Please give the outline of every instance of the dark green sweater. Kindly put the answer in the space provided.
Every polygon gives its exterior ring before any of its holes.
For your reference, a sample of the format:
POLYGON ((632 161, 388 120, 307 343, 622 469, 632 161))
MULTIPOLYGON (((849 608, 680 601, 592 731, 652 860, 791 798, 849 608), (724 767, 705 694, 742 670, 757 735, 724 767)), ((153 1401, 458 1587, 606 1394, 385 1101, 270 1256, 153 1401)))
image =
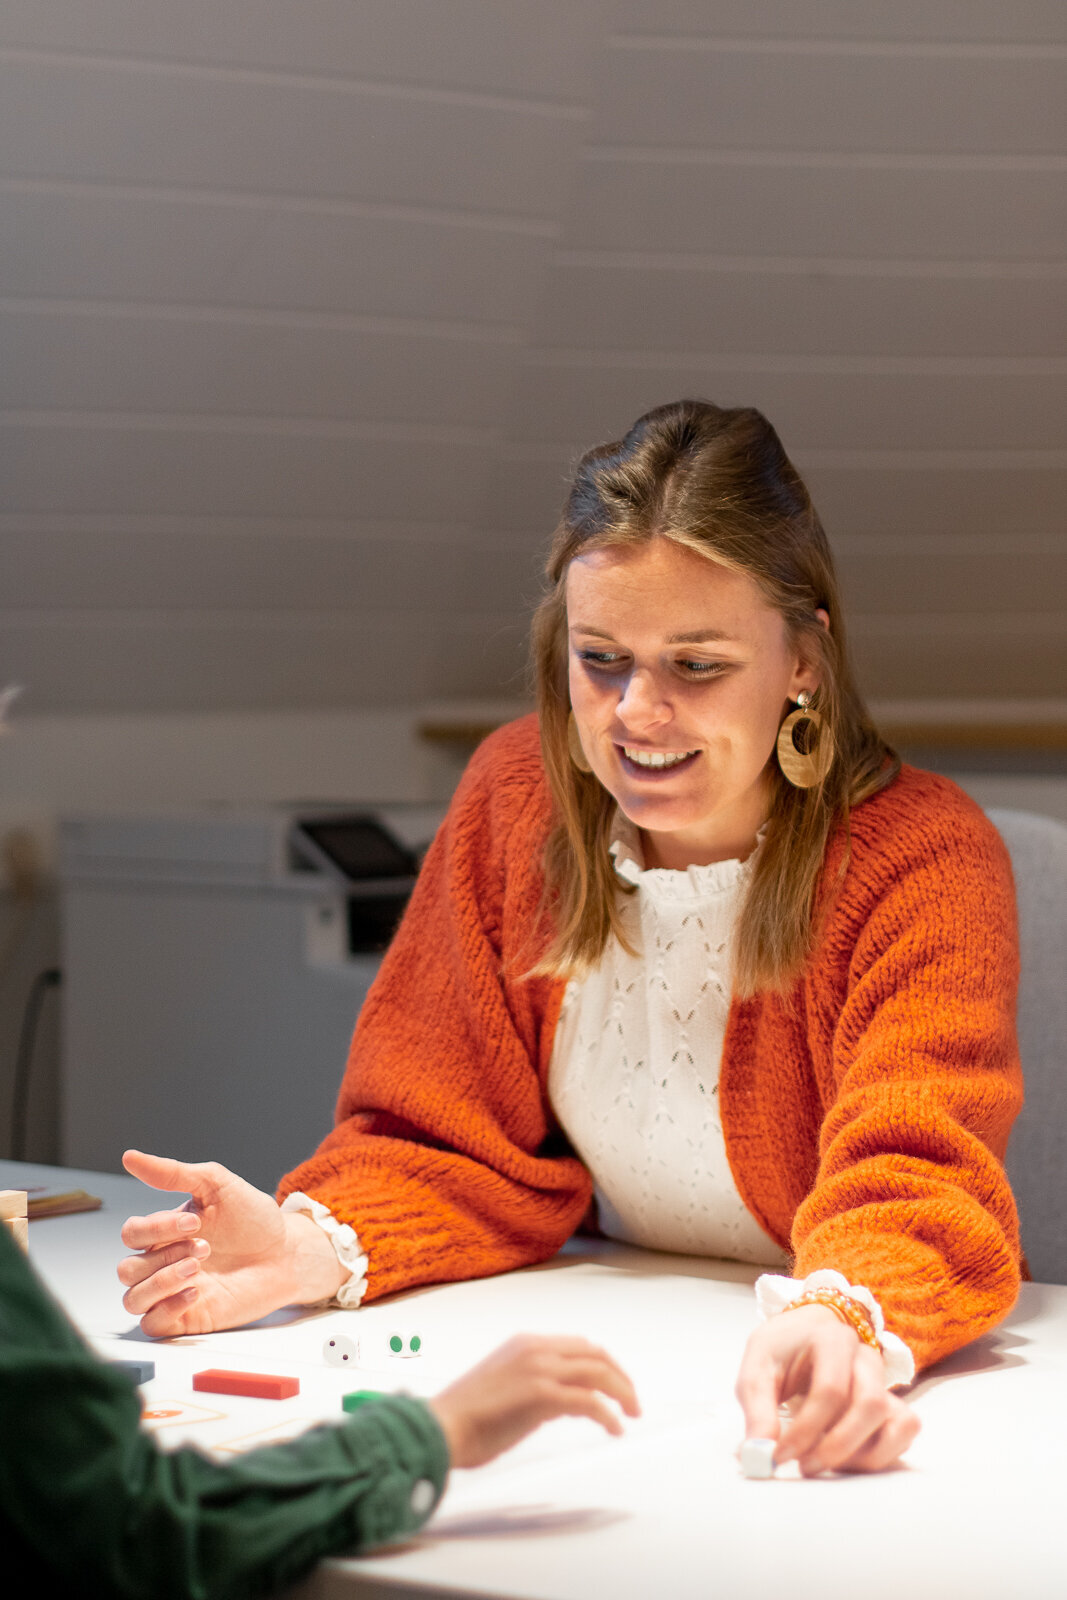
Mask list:
POLYGON ((265 1593, 297 1580, 323 1555, 393 1540, 421 1526, 443 1490, 449 1463, 444 1438, 428 1406, 414 1399, 394 1396, 366 1406, 344 1421, 218 1466, 190 1447, 164 1454, 139 1427, 140 1400, 127 1378, 98 1361, 34 1276, 24 1255, 0 1228, 0 1545, 5 1570, 51 1573, 93 1597, 223 1597, 228 1600, 265 1593))

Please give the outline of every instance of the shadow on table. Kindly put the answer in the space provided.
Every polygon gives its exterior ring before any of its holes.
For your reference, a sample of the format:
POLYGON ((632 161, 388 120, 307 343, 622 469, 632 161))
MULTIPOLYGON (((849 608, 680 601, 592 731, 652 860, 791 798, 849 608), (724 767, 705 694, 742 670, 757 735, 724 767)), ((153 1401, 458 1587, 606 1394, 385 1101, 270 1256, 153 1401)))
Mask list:
MULTIPOLYGON (((233 1333, 289 1326, 323 1317, 328 1314, 318 1307, 284 1306, 257 1320, 216 1331, 223 1333, 233 1333)), ((146 1335, 139 1323, 116 1336, 125 1341, 152 1345, 180 1342, 189 1346, 208 1337, 214 1338, 215 1334, 196 1334, 176 1335, 168 1338, 146 1335)))
POLYGON ((984 1372, 1002 1371, 1027 1364, 1025 1357, 1009 1353, 1014 1350, 1028 1346, 1031 1341, 1006 1329, 999 1329, 983 1336, 943 1359, 927 1371, 905 1395, 910 1402, 941 1383, 956 1378, 984 1372))
POLYGON ((592 1507, 563 1508, 546 1504, 504 1507, 442 1515, 436 1518, 417 1541, 421 1549, 446 1540, 461 1539, 525 1538, 566 1533, 585 1533, 627 1520, 631 1513, 615 1509, 592 1507))

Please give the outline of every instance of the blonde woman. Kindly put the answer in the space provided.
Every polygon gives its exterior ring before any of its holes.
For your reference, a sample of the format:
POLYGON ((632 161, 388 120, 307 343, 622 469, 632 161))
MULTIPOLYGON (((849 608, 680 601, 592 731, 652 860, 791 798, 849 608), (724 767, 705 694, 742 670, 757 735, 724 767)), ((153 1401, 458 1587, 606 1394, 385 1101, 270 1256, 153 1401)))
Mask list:
POLYGON ((547 566, 549 587, 533 624, 539 713, 491 736, 472 760, 357 1026, 332 1134, 280 1187, 281 1206, 217 1166, 191 1167, 131 1152, 128 1168, 155 1186, 193 1191, 194 1207, 127 1223, 126 1305, 154 1335, 230 1326, 286 1302, 349 1304, 421 1283, 489 1274, 548 1258, 582 1223, 639 1246, 757 1263, 760 1321, 740 1357, 738 1388, 748 1436, 775 1439, 777 1461, 798 1460, 803 1471, 888 1468, 910 1444, 919 1424, 894 1387, 995 1324, 1013 1304, 1021 1274, 1017 1221, 1001 1158, 1022 1095, 1013 1020, 1017 966, 1011 874, 997 833, 948 780, 903 767, 872 726, 853 678, 829 546, 803 483, 762 415, 686 400, 658 409, 580 462, 547 566))

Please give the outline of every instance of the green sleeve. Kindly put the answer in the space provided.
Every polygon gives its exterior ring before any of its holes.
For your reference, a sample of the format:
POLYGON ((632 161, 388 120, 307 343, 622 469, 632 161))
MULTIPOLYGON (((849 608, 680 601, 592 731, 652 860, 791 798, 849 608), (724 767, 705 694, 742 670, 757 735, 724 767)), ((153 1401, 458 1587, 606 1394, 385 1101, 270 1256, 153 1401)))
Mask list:
POLYGON ((365 1407, 337 1426, 320 1427, 295 1440, 217 1465, 191 1448, 164 1454, 139 1427, 140 1400, 128 1380, 98 1361, 35 1278, 21 1253, 0 1231, 0 1541, 10 1550, 20 1546, 85 1592, 118 1597, 223 1597, 227 1600, 261 1594, 294 1582, 322 1556, 400 1537, 420 1527, 442 1494, 449 1463, 443 1435, 427 1405, 398 1395, 365 1407))

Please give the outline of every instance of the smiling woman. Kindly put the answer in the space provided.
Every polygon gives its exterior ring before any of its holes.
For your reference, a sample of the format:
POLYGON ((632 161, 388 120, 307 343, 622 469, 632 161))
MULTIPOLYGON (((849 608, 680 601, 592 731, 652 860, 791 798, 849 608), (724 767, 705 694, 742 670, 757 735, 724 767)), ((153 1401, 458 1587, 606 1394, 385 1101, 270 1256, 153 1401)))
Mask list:
POLYGON ((351 1305, 417 1284, 492 1274, 548 1258, 581 1223, 632 1244, 758 1263, 761 1315, 742 1355, 738 1388, 748 1437, 775 1440, 775 1456, 805 1470, 887 1468, 918 1431, 914 1414, 891 1389, 998 1322, 1014 1302, 1021 1269, 1016 1214, 1001 1162, 1022 1091, 1013 1022, 1017 961, 1011 874, 998 834, 949 781, 901 766, 869 720, 851 673, 830 549, 805 487, 760 413, 685 400, 656 410, 581 461, 554 543, 533 637, 540 713, 498 731, 478 750, 463 778, 357 1026, 332 1132, 271 1199, 215 1165, 192 1167, 131 1153, 129 1169, 157 1188, 192 1191, 192 1208, 127 1222, 126 1304, 150 1334, 196 1333, 239 1323, 287 1302, 351 1305))

